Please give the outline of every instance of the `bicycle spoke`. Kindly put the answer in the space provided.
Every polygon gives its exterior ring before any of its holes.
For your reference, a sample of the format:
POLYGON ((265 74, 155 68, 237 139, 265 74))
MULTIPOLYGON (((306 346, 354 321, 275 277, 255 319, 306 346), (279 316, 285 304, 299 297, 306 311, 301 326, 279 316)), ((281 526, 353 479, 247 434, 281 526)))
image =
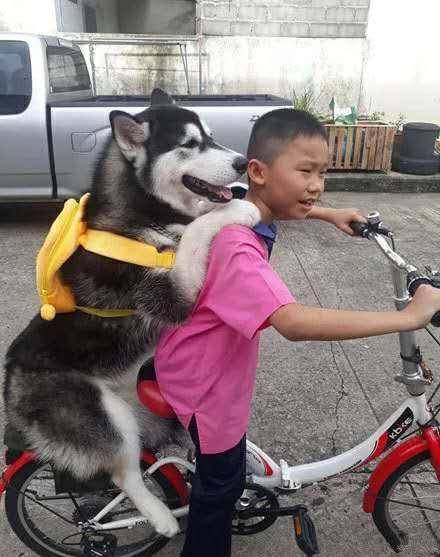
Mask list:
POLYGON ((432 486, 439 487, 439 486, 438 482, 433 483, 421 482, 415 482, 413 481, 403 482, 404 481, 400 482, 400 485, 411 485, 415 486, 415 485, 427 487, 425 486, 432 486))
POLYGON ((395 550, 415 542, 424 548, 440 548, 440 485, 429 462, 429 457, 421 455, 421 457, 413 459, 414 463, 405 469, 404 473, 396 475, 394 483, 378 496, 379 506, 383 503, 383 509, 379 524, 376 520, 379 514, 376 514, 375 521, 382 533, 388 533, 390 537, 386 538, 395 550), (381 527, 386 527, 382 532, 381 527))
MULTIPOLYGON (((424 521, 431 533, 431 534, 437 542, 438 544, 439 540, 439 539, 435 531, 434 530, 432 522, 428 517, 425 511, 425 509, 424 508, 421 512, 425 520, 424 521)), ((413 485, 410 481, 410 489, 413 494, 417 499, 418 500, 420 500, 415 490, 414 483, 413 485)))
MULTIPOLYGON (((40 507, 48 511, 56 516, 65 522, 70 524, 76 526, 75 522, 72 521, 66 518, 61 515, 56 511, 50 507, 43 504, 38 500, 30 496, 25 492, 19 490, 15 490, 27 499, 35 503, 40 507)), ((9 487, 8 489, 14 489, 10 487, 9 487)))
POLYGON ((440 508, 427 507, 416 504, 406 502, 388 498, 382 498, 382 500, 405 506, 412 507, 416 508, 420 510, 428 510, 436 512, 440 512, 440 508))

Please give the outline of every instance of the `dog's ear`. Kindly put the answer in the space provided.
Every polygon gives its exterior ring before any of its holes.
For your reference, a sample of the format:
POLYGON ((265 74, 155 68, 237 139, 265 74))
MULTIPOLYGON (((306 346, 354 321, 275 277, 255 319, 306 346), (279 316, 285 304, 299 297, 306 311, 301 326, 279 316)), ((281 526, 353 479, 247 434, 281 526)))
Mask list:
POLYGON ((158 105, 175 104, 175 102, 173 98, 167 93, 161 89, 160 88, 156 88, 152 91, 151 96, 151 105, 158 105))
POLYGON ((113 136, 125 157, 132 163, 144 150, 144 144, 147 140, 149 136, 149 126, 148 122, 139 122, 129 114, 122 111, 111 111, 110 118, 113 136))

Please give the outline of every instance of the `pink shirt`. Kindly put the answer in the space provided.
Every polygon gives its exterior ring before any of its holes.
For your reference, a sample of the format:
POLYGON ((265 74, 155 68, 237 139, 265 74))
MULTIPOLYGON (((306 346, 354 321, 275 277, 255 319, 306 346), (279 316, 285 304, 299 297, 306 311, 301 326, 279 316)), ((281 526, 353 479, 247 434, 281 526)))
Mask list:
POLYGON ((166 331, 160 337, 155 356, 156 375, 162 395, 173 408, 184 427, 188 428, 191 418, 195 415, 202 453, 209 454, 223 452, 237 444, 247 430, 258 359, 259 331, 268 326, 267 320, 279 307, 295 301, 285 285, 269 265, 266 245, 251 229, 236 225, 225 227, 212 242, 207 273, 204 284, 190 318, 180 327, 166 331))

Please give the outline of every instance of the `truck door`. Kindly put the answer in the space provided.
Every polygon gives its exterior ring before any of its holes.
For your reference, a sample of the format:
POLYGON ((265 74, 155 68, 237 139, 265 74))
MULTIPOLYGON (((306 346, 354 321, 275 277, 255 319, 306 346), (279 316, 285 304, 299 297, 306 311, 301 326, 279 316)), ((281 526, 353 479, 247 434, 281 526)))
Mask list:
POLYGON ((38 43, 36 42, 35 55, 27 42, 18 40, 0 40, 0 198, 49 198, 52 193, 52 185, 49 160, 47 131, 46 127, 45 76, 44 68, 39 58, 38 43))

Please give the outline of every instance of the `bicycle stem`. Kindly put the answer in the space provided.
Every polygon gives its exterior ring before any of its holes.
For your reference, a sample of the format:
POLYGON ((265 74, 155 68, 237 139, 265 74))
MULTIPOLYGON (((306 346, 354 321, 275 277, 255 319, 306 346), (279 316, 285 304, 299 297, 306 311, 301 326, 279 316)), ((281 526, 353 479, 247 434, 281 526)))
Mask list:
MULTIPOLYGON (((419 351, 416 341, 415 331, 399 332, 400 351, 402 360, 402 373, 395 376, 395 380, 406 385, 409 394, 413 396, 418 396, 426 392, 426 387, 431 381, 424 377, 423 371, 420 365, 419 351)), ((391 272, 394 289, 394 303, 398 311, 404 309, 411 299, 407 287, 407 273, 418 271, 417 268, 409 264, 397 253, 391 248, 389 238, 380 233, 371 231, 367 234, 368 238, 374 240, 380 250, 386 257, 390 263, 391 267, 391 272)))

